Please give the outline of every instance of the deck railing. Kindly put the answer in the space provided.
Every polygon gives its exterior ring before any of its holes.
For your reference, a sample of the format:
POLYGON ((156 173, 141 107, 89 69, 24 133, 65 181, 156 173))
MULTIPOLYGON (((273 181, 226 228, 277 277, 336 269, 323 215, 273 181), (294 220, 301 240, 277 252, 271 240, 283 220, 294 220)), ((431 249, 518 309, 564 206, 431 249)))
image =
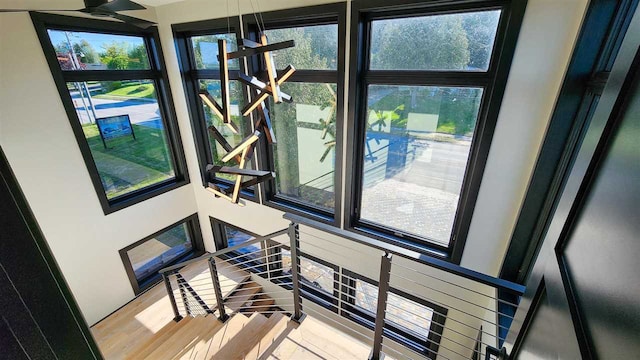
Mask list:
POLYGON ((501 349, 504 338, 524 290, 523 286, 477 272, 443 260, 292 214, 285 214, 285 218, 292 222, 288 228, 161 270, 177 322, 185 315, 203 315, 217 312, 221 321, 228 319, 229 308, 234 300, 229 290, 238 285, 232 271, 249 273, 258 280, 275 286, 261 287, 261 292, 275 300, 278 311, 290 315, 293 320, 301 322, 307 314, 369 343, 372 350, 369 359, 380 359, 385 355, 398 359, 428 358, 437 359, 503 359, 506 355, 501 349), (210 269, 209 276, 186 280, 181 271, 188 265, 207 260, 210 269), (324 287, 311 276, 320 276, 333 284, 333 289, 324 287), (235 269, 221 277, 217 267, 233 265, 235 269), (254 250, 248 251, 253 244, 261 244, 254 250), (284 261, 291 270, 282 270, 284 261), (280 240, 285 233, 289 239, 280 240), (377 269, 375 275, 369 271, 377 269), (506 298, 498 294, 509 294, 506 298))

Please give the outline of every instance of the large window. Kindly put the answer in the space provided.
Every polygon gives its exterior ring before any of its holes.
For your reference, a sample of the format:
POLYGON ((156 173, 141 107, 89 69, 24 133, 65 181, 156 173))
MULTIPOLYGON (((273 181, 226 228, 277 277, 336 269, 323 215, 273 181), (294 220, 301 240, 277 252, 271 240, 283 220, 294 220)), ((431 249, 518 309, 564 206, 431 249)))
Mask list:
POLYGON ((195 214, 162 230, 120 250, 121 257, 135 293, 138 294, 161 280, 158 270, 204 253, 204 249, 197 215, 195 214))
MULTIPOLYGON (((320 219, 335 223, 336 206, 340 204, 341 156, 341 134, 343 106, 344 48, 344 28, 345 4, 337 4, 265 13, 257 24, 252 16, 244 16, 245 32, 250 38, 257 39, 258 28, 263 29, 270 43, 294 40, 296 47, 274 52, 275 63, 282 69, 291 63, 296 69, 296 73, 281 87, 282 91, 292 96, 294 101, 290 103, 269 104, 277 144, 267 149, 262 162, 275 171, 277 176, 265 186, 266 204, 288 211, 302 211, 308 214, 320 215, 320 219)), ((262 64, 254 57, 253 70, 262 71, 262 64)))
MULTIPOLYGON (((222 135, 231 147, 235 147, 252 132, 250 117, 243 117, 240 110, 247 104, 246 89, 238 80, 240 72, 246 72, 244 61, 236 58, 227 62, 230 72, 230 89, 231 119, 238 130, 237 134, 231 131, 200 97, 199 94, 205 91, 220 104, 221 100, 220 64, 218 58, 218 40, 225 40, 229 52, 237 51, 237 41, 240 37, 240 26, 237 18, 181 24, 173 26, 180 55, 181 66, 190 109, 204 186, 211 182, 222 188, 231 187, 235 179, 235 175, 217 174, 215 179, 205 172, 208 165, 238 166, 237 159, 224 163, 220 160, 227 152, 215 138, 209 127, 214 126, 222 135)), ((240 192, 243 197, 255 200, 255 187, 251 187, 240 192)), ((245 168, 255 168, 253 160, 247 164, 245 168)))
POLYGON ((356 125, 348 141, 352 146, 348 151, 354 169, 349 179, 351 192, 345 226, 400 245, 427 248, 459 261, 472 214, 498 111, 500 97, 508 64, 500 63, 509 11, 507 2, 493 2, 489 5, 471 4, 417 3, 400 7, 390 2, 354 2, 352 30, 352 73, 349 100, 356 125))
MULTIPOLYGON (((220 96, 216 38, 226 37, 230 51, 236 49, 241 27, 244 37, 255 41, 261 31, 271 43, 294 39, 295 47, 272 52, 278 70, 292 64, 297 70, 281 87, 294 101, 267 104, 277 142, 271 146, 263 139, 255 152, 253 166, 276 173, 274 179, 255 186, 255 200, 277 209, 302 215, 399 246, 460 262, 499 111, 525 3, 506 1, 470 1, 369 0, 351 2, 351 25, 347 39, 346 18, 347 4, 331 4, 268 12, 255 17, 251 15, 174 26, 195 130, 203 169, 225 153, 210 137, 205 126, 217 122, 198 98, 198 92, 205 88, 214 96, 220 96), (350 48, 348 73, 346 69, 344 50, 348 39, 350 48)), ((239 70, 259 77, 264 75, 264 61, 257 55, 242 61, 230 63, 232 111, 257 95, 237 81, 239 70)), ((226 136, 233 145, 251 131, 251 120, 234 115, 234 120, 244 133, 226 136)), ((230 179, 215 179, 222 184, 230 179)))
MULTIPOLYGON (((446 318, 447 309, 410 295, 391 287, 387 297, 384 335, 404 344, 430 358, 436 358, 446 318)), ((343 269, 343 306, 344 310, 343 315, 372 329, 374 328, 378 299, 378 288, 376 282, 353 272, 343 269)))
POLYGON ((34 13, 33 18, 46 56, 92 179, 105 213, 109 213, 154 195, 170 190, 187 182, 182 151, 168 90, 156 29, 143 30, 120 24, 108 22, 34 13))

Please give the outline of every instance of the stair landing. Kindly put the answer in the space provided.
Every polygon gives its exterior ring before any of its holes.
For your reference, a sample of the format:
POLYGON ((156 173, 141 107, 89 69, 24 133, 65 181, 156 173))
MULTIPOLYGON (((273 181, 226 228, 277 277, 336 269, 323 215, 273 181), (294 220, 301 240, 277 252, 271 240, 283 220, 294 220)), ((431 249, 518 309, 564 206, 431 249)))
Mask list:
MULTIPOLYGON (((218 359, 223 360, 246 359, 301 360, 310 359, 365 359, 369 356, 370 347, 346 335, 326 324, 308 315, 300 325, 290 320, 284 314, 276 313, 268 317, 258 313, 236 312, 225 323, 221 323, 214 315, 187 317, 176 323, 173 319, 173 314, 164 285, 160 283, 108 317, 92 327, 92 332, 105 359, 218 359)), ((201 269, 195 268, 187 269, 195 276, 209 271, 206 261, 201 269)), ((253 299, 252 305, 265 299, 253 299)), ((234 298, 235 302, 244 301, 240 298, 234 298)), ((239 285, 246 277, 238 279, 239 285)), ((237 304, 238 310, 243 307, 237 304)))

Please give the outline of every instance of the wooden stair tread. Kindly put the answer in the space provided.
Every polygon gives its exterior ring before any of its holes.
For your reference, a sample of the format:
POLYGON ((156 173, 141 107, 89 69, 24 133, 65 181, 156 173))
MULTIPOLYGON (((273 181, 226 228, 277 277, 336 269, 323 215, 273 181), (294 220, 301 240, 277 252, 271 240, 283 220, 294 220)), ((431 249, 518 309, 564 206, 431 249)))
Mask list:
POLYGON ((145 359, 155 360, 156 359, 169 359, 178 358, 189 353, 191 349, 195 347, 202 334, 205 334, 220 326, 219 320, 212 316, 200 316, 194 318, 186 325, 159 344, 154 350, 145 357, 145 359))
POLYGON ((246 283, 242 287, 238 289, 225 299, 225 306, 234 311, 238 311, 239 310, 258 293, 261 291, 261 287, 256 283, 251 281, 246 283))
MULTIPOLYGON (((126 359, 139 359, 145 357, 156 349, 156 347, 163 343, 167 339, 177 332, 185 327, 192 320, 191 316, 186 318, 184 318, 178 322, 173 321, 169 323, 158 332, 154 334, 152 338, 136 348, 131 352, 127 354, 126 359)), ((126 336, 128 334, 122 334, 126 336)))
POLYGON ((196 358, 199 359, 210 359, 217 358, 216 354, 221 349, 232 339, 236 337, 237 334, 241 332, 250 321, 249 317, 241 314, 236 314, 230 318, 227 322, 223 324, 223 327, 216 332, 208 335, 206 342, 206 351, 201 351, 196 358))
POLYGON ((258 359, 272 346, 277 346, 274 342, 287 327, 289 322, 289 318, 281 313, 273 313, 265 326, 267 330, 266 334, 261 337, 259 342, 249 352, 246 357, 248 359, 258 359))
MULTIPOLYGON (((229 341, 215 354, 213 358, 218 359, 230 360, 241 359, 257 359, 258 355, 254 348, 260 349, 259 345, 263 337, 267 335, 275 323, 273 321, 258 313, 253 313, 249 319, 249 321, 240 332, 229 341)), ((238 314, 233 317, 243 315, 238 314)), ((273 317, 275 322, 275 317, 273 317)))
POLYGON ((258 312, 269 311, 275 304, 275 300, 272 298, 264 294, 259 294, 249 301, 245 303, 244 307, 241 308, 240 311, 245 313, 254 312, 258 312))
POLYGON ((198 340, 193 344, 192 348, 187 351, 180 354, 180 359, 204 359, 212 346, 212 339, 220 332, 225 333, 223 328, 227 325, 219 321, 215 321, 216 325, 203 332, 198 334, 198 340))
POLYGON ((346 334, 324 322, 311 316, 307 316, 301 324, 295 327, 293 322, 289 322, 291 329, 284 338, 280 340, 276 348, 263 356, 262 359, 285 360, 310 359, 366 359, 371 349, 369 345, 362 342, 346 334))

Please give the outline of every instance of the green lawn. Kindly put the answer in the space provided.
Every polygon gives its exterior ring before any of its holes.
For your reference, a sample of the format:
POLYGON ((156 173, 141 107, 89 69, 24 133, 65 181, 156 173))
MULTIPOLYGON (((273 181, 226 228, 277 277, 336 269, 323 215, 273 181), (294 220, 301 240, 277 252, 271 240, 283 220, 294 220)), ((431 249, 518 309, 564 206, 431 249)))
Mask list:
POLYGON ((158 129, 132 124, 136 137, 136 141, 130 136, 125 136, 107 141, 107 148, 104 147, 96 125, 91 124, 82 126, 108 197, 110 199, 129 192, 169 179, 174 176, 174 171, 167 148, 164 131, 158 129))
POLYGON ((154 84, 135 84, 131 85, 121 87, 109 92, 94 96, 96 97, 113 96, 121 97, 140 98, 156 99, 155 93, 154 84))

